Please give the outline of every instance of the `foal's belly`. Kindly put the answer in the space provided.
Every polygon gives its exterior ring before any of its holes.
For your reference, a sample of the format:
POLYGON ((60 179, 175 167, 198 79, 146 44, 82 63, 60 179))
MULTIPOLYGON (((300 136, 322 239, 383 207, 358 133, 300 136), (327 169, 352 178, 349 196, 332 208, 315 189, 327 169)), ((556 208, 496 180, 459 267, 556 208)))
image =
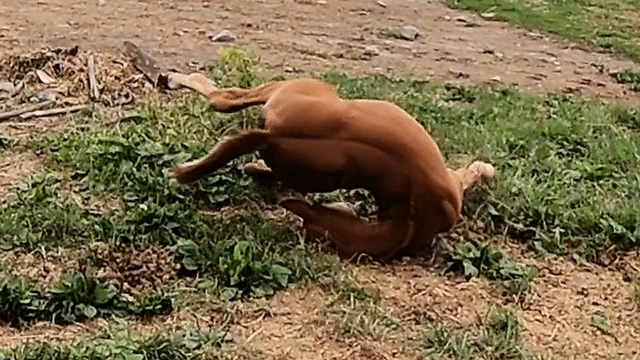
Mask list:
POLYGON ((338 147, 323 146, 322 141, 303 139, 289 139, 275 144, 270 144, 260 152, 265 163, 272 171, 275 177, 286 186, 300 192, 329 192, 339 189, 348 189, 358 185, 353 183, 353 175, 348 167, 347 159, 338 147))

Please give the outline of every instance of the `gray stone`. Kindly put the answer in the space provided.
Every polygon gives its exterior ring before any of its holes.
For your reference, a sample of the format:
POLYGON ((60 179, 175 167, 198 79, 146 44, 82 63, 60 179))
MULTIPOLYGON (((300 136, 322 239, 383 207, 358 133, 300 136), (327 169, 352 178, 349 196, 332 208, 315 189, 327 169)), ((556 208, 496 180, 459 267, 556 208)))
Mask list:
POLYGON ((364 49, 364 55, 371 56, 376 56, 380 54, 380 51, 378 47, 374 45, 366 45, 364 49))
POLYGON ((214 35, 210 35, 210 40, 214 42, 231 42, 236 40, 237 38, 235 34, 234 34, 230 31, 225 29, 214 35))
POLYGON ((421 34, 420 30, 416 27, 412 25, 408 25, 401 27, 399 33, 402 38, 410 41, 414 41, 417 37, 421 35, 421 34))
POLYGON ((38 102, 55 101, 56 101, 57 97, 56 97, 55 93, 48 91, 41 91, 36 95, 38 102))

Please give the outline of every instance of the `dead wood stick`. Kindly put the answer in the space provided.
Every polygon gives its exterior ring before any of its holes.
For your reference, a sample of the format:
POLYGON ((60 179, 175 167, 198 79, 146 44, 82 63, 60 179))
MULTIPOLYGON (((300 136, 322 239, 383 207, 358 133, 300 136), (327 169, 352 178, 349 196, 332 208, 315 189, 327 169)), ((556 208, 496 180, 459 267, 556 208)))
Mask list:
POLYGON ((100 95, 99 90, 97 85, 97 81, 95 71, 95 63, 94 56, 90 55, 88 59, 88 76, 90 91, 90 95, 93 100, 98 100, 100 95))
POLYGON ((49 110, 39 110, 21 114, 20 117, 23 119, 27 119, 33 117, 41 117, 55 115, 68 113, 85 110, 90 108, 92 106, 82 104, 84 105, 77 105, 68 107, 48 109, 49 110))
POLYGON ((39 103, 33 105, 22 107, 24 108, 8 111, 9 112, 0 113, 0 121, 14 117, 23 115, 26 113, 30 113, 44 108, 54 103, 54 101, 47 101, 39 103))
POLYGON ((161 75, 163 71, 154 59, 132 42, 128 41, 124 41, 125 48, 124 53, 129 59, 136 69, 143 73, 154 86, 158 86, 158 79, 161 75))

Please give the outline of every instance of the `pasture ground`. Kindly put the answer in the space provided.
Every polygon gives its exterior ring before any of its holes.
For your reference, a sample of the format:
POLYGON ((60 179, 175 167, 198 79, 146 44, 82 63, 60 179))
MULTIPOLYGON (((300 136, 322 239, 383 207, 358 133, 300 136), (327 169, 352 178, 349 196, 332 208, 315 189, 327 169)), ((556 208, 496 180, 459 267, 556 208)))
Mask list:
MULTIPOLYGON (((490 186, 473 190, 465 205, 465 222, 443 238, 436 251, 382 266, 364 260, 357 265, 341 261, 322 245, 301 242, 297 221, 274 205, 280 191, 256 185, 239 171, 250 155, 192 187, 178 187, 168 180, 170 164, 204 154, 222 135, 253 124, 258 109, 227 115, 208 113, 204 100, 187 92, 159 93, 134 84, 135 106, 100 106, 75 115, 0 122, 0 263, 0 358, 21 359, 170 359, 412 359, 417 358, 490 359, 634 359, 640 357, 640 219, 638 209, 640 126, 637 26, 639 7, 630 1, 533 2, 469 0, 425 1, 220 1, 216 2, 108 0, 104 3, 51 1, 28 4, 7 1, 0 6, 0 48, 3 60, 45 46, 80 46, 98 57, 98 79, 104 83, 131 73, 101 73, 124 40, 133 40, 167 65, 189 70, 198 61, 220 85, 251 86, 276 76, 317 75, 336 85, 344 96, 389 99, 409 111, 434 135, 452 166, 475 157, 495 163, 499 174, 490 186), (403 25, 415 25, 422 33, 412 42, 388 35, 403 25), (227 28, 238 36, 233 44, 213 43, 207 36, 227 28), (365 56, 365 47, 374 45, 381 53, 365 56)), ((362 191, 315 196, 318 202, 341 197, 358 203, 362 214, 372 211, 370 198, 362 191)), ((7 68, 0 68, 3 77, 14 74, 7 68)), ((108 90, 121 91, 113 80, 108 90)))

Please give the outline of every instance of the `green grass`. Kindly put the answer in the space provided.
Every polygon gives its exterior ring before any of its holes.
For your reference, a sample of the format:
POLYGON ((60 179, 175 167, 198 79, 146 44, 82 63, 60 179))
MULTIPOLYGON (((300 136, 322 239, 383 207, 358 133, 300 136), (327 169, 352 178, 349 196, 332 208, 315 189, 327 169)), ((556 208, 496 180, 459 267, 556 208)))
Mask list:
POLYGON ((59 324, 67 324, 89 320, 98 317, 117 316, 121 317, 131 315, 146 318, 156 315, 166 315, 174 309, 172 299, 160 291, 153 292, 131 300, 124 297, 122 292, 112 284, 103 282, 90 275, 75 272, 71 272, 61 279, 49 289, 41 289, 33 282, 13 276, 5 278, 0 284, 0 322, 16 328, 23 328, 30 325, 36 321, 49 321, 59 324))
POLYGON ((570 39, 579 41, 603 50, 619 53, 639 63, 640 61, 640 3, 634 0, 512 0, 443 0, 451 7, 483 13, 495 13, 494 19, 508 21, 532 29, 536 29, 570 39))
POLYGON ((351 337, 358 339, 368 339, 376 341, 384 341, 385 339, 393 337, 403 330, 400 320, 391 315, 382 305, 380 295, 377 289, 367 289, 361 288, 352 283, 348 282, 342 284, 337 293, 321 306, 320 311, 324 317, 332 317, 336 318, 335 330, 340 336, 351 337))
POLYGON ((133 336, 124 331, 115 331, 99 338, 75 341, 68 345, 60 345, 51 343, 35 344, 24 344, 10 349, 0 350, 0 360, 105 360, 110 359, 145 360, 164 360, 168 359, 183 360, 194 360, 219 358, 220 347, 232 339, 226 332, 218 331, 201 332, 201 331, 184 330, 179 332, 168 334, 160 332, 147 337, 133 336))
POLYGON ((423 357, 427 359, 436 359, 447 358, 459 360, 484 359, 512 359, 525 360, 542 358, 527 349, 522 343, 521 328, 516 315, 507 308, 497 308, 483 320, 479 327, 459 330, 450 330, 443 326, 437 326, 427 332, 424 346, 423 357))
POLYGON ((503 252, 486 243, 475 241, 457 243, 453 248, 449 250, 449 263, 447 271, 455 271, 462 272, 467 278, 484 276, 496 282, 505 294, 514 295, 519 298, 523 297, 531 288, 531 281, 537 274, 537 269, 516 263, 512 260, 503 252))
MULTIPOLYGON (((293 283, 304 280, 321 281, 336 275, 335 257, 325 256, 314 246, 300 244, 289 224, 264 219, 259 215, 275 203, 277 190, 258 186, 240 171, 246 161, 257 158, 256 154, 239 159, 192 186, 178 186, 170 181, 170 165, 203 155, 223 136, 257 122, 258 108, 226 116, 208 111, 205 100, 195 95, 172 104, 149 103, 139 107, 116 127, 93 120, 22 147, 38 152, 45 159, 43 171, 24 180, 7 202, 0 205, 0 245, 6 248, 33 249, 61 246, 74 247, 94 243, 170 246, 183 269, 183 275, 209 278, 224 298, 237 299, 249 296, 269 296, 293 283), (229 205, 232 209, 222 221, 210 215, 229 205), (118 204, 114 207, 89 207, 94 202, 118 204)), ((551 252, 578 252, 595 260, 598 251, 614 245, 621 249, 640 246, 640 216, 636 209, 640 199, 638 174, 640 115, 637 111, 564 96, 541 97, 506 89, 460 86, 378 76, 360 78, 328 73, 323 78, 334 84, 346 98, 362 97, 392 100, 412 114, 432 133, 453 166, 469 155, 494 163, 498 171, 490 188, 470 193, 465 203, 465 215, 486 222, 488 235, 501 234, 507 229, 513 237, 551 252)), ((221 84, 247 86, 264 81, 254 70, 255 61, 239 52, 229 52, 209 68, 214 80, 221 84)), ((317 199, 344 198, 363 202, 362 210, 370 213, 374 208, 366 192, 355 191, 344 194, 320 194, 317 199)))

